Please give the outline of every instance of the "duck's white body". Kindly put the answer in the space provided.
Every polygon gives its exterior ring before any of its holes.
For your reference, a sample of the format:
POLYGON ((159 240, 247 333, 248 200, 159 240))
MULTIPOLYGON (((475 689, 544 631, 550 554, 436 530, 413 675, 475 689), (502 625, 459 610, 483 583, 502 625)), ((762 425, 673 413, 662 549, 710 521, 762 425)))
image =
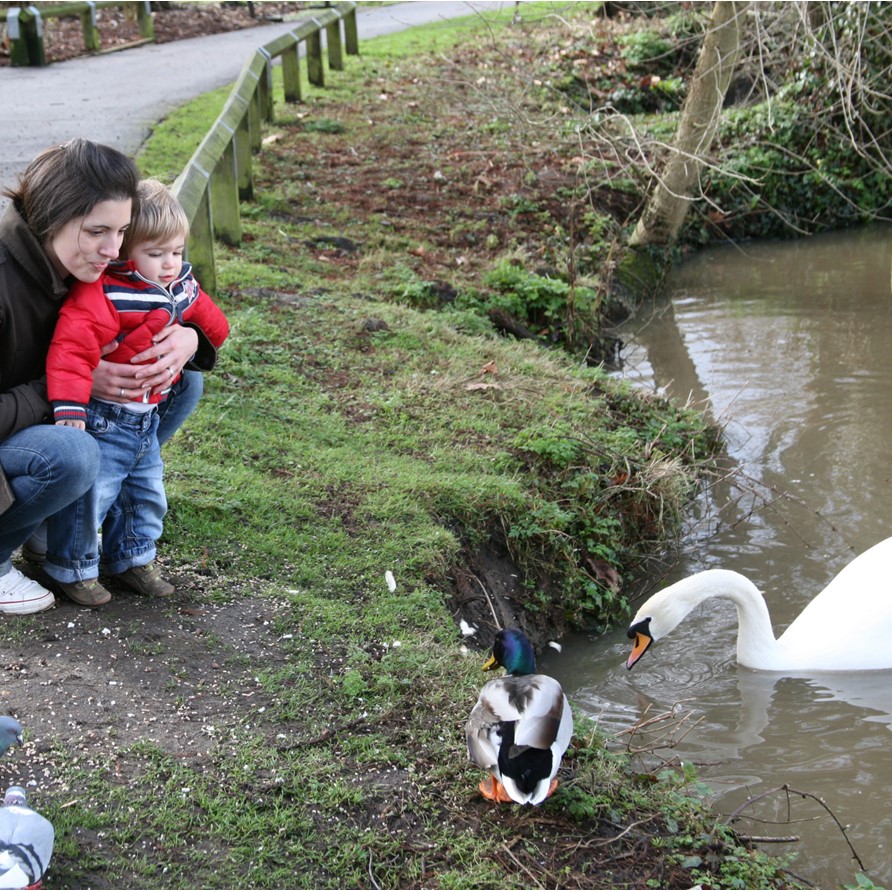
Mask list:
MULTIPOLYGON (((733 571, 717 569, 703 571, 676 583, 652 597, 642 605, 631 624, 629 634, 657 640, 669 633, 694 609, 707 599, 715 597, 730 599, 736 606, 739 623, 737 646, 737 663, 755 669, 781 671, 856 671, 892 668, 892 538, 888 538, 854 559, 816 596, 778 639, 774 637, 768 610, 762 594, 748 578, 733 571)), ((627 664, 630 669, 650 643, 642 640, 636 647, 627 664)))
POLYGON ((489 770, 502 784, 512 800, 516 803, 538 805, 548 796, 562 759, 572 737, 573 725, 571 709, 559 683, 548 675, 507 676, 489 681, 484 685, 466 726, 466 739, 470 759, 480 767, 489 770), (534 785, 521 781, 520 772, 524 762, 524 754, 528 749, 547 753, 548 767, 534 785), (510 730, 505 726, 510 724, 513 742, 506 746, 503 735, 510 730))

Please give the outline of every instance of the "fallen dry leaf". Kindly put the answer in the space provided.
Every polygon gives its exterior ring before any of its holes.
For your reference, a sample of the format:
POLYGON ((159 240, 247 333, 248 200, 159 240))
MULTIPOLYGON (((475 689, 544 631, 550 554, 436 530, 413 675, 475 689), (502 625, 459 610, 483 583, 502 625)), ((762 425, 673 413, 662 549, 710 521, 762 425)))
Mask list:
POLYGON ((595 578, 599 581, 603 583, 613 592, 618 592, 621 587, 621 579, 617 570, 611 565, 605 561, 598 559, 587 557, 585 561, 591 570, 595 578))

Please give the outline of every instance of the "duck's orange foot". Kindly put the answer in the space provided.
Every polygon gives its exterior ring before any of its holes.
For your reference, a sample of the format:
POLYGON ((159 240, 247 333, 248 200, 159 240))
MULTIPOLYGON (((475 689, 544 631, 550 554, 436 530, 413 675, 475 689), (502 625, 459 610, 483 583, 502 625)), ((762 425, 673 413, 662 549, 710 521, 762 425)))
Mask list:
POLYGON ((481 793, 486 799, 496 802, 509 803, 514 802, 508 794, 504 787, 501 783, 493 774, 488 779, 483 781, 479 785, 479 789, 481 793))
POLYGON ((554 778, 551 783, 547 794, 545 798, 550 797, 555 791, 558 785, 558 779, 554 778))

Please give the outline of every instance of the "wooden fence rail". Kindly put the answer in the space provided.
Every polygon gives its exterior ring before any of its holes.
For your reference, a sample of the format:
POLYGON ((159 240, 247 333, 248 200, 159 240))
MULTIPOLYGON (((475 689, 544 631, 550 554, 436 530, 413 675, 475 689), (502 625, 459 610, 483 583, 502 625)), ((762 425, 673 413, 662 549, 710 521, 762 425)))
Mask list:
POLYGON ((260 150, 262 124, 273 120, 272 62, 281 57, 285 101, 300 101, 302 94, 298 61, 300 44, 304 42, 308 82, 318 86, 324 86, 324 68, 322 50, 322 31, 326 34, 328 68, 335 70, 343 69, 343 51, 358 55, 358 39, 355 2, 346 0, 318 11, 313 17, 302 21, 290 32, 257 49, 245 65, 219 116, 174 184, 173 189, 186 211, 191 227, 188 256, 202 285, 210 294, 216 290, 215 241, 237 246, 241 239, 240 201, 251 199, 253 192, 252 155, 260 150), (342 41, 341 22, 345 30, 342 41))
POLYGON ((142 43, 155 39, 149 0, 78 0, 50 5, 13 6, 0 11, 0 20, 5 19, 10 52, 10 63, 14 66, 42 66, 47 64, 44 42, 43 22, 49 18, 80 17, 85 50, 89 52, 99 52, 101 48, 101 38, 97 26, 96 9, 119 7, 135 15, 142 43))

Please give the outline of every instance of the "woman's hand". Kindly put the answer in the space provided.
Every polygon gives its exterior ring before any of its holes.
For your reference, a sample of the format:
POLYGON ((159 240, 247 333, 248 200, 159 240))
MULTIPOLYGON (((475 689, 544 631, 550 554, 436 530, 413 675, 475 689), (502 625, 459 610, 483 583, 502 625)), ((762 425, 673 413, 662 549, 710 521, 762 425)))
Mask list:
MULTIPOLYGON (((155 337, 153 346, 133 357, 129 363, 109 363, 101 359, 93 374, 92 396, 108 401, 121 403, 142 400, 146 392, 159 393, 164 390, 177 378, 198 348, 198 334, 191 328, 173 324, 161 330, 155 337)), ((103 355, 116 348, 116 342, 103 347, 103 355)))

